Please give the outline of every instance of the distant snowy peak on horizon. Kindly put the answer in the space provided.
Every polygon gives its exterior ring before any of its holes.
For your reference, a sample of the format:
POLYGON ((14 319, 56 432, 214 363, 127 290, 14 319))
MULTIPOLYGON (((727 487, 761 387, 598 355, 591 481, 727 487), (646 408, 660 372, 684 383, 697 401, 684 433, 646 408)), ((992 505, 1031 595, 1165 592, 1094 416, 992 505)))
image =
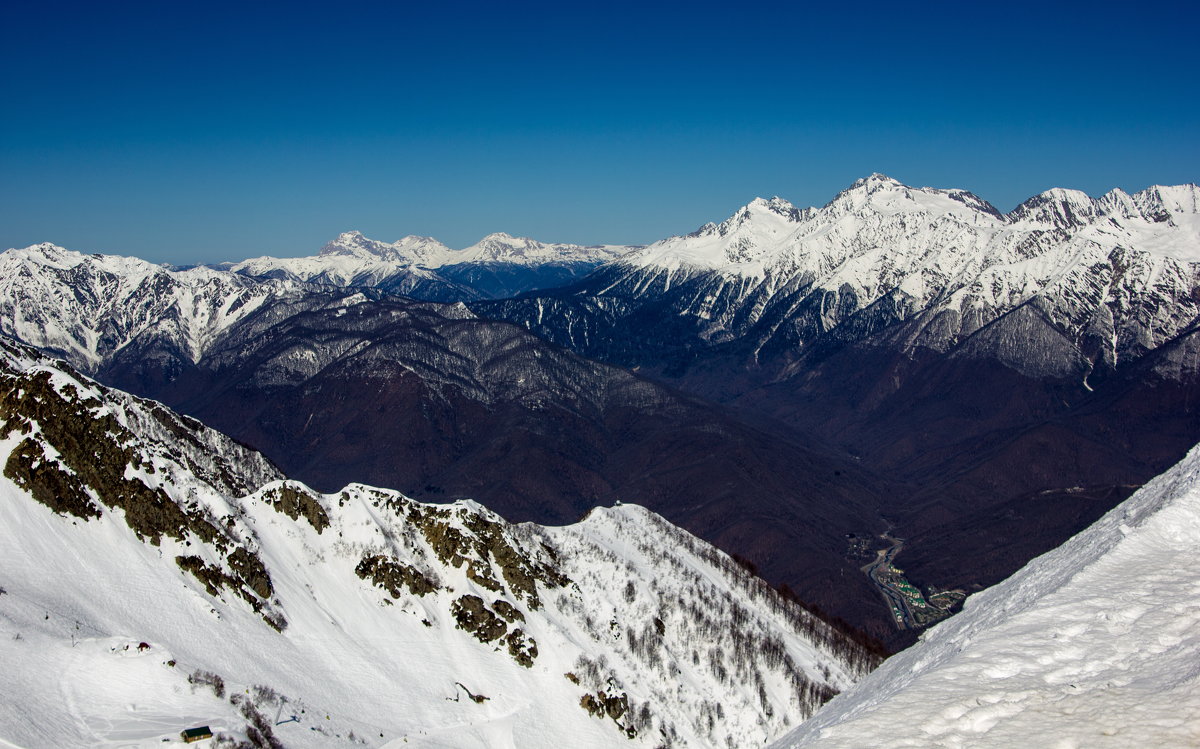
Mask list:
MULTIPOLYGON (((522 265, 554 263, 581 263, 600 264, 641 246, 607 245, 586 246, 567 243, 545 243, 528 237, 518 237, 502 232, 488 234, 473 245, 460 249, 452 249, 435 238, 411 235, 391 243, 371 239, 355 230, 344 232, 323 247, 315 258, 256 258, 257 261, 275 260, 279 263, 337 258, 351 258, 362 261, 373 261, 431 269, 466 263, 509 263, 522 265)), ((253 261, 232 264, 233 269, 253 261)))
POLYGON ((441 258, 454 251, 434 238, 410 235, 390 244, 365 237, 360 231, 348 231, 341 234, 322 248, 316 257, 347 257, 362 260, 374 260, 404 264, 440 264, 441 258))
POLYGON ((452 255, 445 264, 475 262, 493 262, 531 264, 552 263, 584 263, 599 264, 613 259, 640 246, 608 245, 593 245, 587 246, 565 243, 545 243, 529 238, 515 237, 503 232, 496 232, 483 237, 479 242, 452 255))
POLYGON ((1052 746, 1193 746, 1200 712, 1200 677, 1195 669, 1200 651, 1200 578, 1192 561, 1200 538, 1200 447, 1064 545, 1035 559, 1005 581, 970 597, 959 614, 923 634, 922 641, 894 657, 771 748, 776 749, 856 749, 869 746, 1009 747, 1052 746))

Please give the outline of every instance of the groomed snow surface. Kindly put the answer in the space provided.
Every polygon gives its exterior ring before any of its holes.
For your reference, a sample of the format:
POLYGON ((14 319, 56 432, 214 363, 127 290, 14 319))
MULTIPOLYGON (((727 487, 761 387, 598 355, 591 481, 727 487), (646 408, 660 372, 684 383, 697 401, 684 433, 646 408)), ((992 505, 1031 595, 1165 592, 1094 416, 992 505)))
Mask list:
POLYGON ((968 599, 963 612, 927 632, 920 643, 897 655, 775 745, 774 749, 896 747, 1099 749, 1107 747, 1200 747, 1200 573, 1196 556, 1200 548, 1200 446, 1177 465, 1061 547, 1034 560, 1008 580, 968 599))

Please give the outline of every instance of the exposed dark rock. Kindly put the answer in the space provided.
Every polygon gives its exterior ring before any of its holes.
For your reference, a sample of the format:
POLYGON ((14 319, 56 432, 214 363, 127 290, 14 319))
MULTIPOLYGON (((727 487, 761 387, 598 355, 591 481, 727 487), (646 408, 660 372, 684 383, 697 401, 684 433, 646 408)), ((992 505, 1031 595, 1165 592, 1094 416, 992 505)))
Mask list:
POLYGON ((492 607, 494 611, 510 623, 518 621, 525 621, 525 617, 523 613, 505 600, 500 599, 493 602, 492 607))
POLYGON ((329 516, 317 498, 288 484, 268 490, 263 495, 263 499, 273 505, 276 510, 295 520, 303 516, 319 534, 329 526, 329 516))
POLYGON ((70 514, 86 520, 102 516, 100 511, 77 476, 64 470, 57 461, 47 458, 42 444, 27 438, 17 445, 7 460, 4 474, 18 486, 30 492, 33 498, 60 514, 70 514))
POLYGON ((507 633, 507 626, 503 619, 488 609, 483 600, 477 596, 468 594, 460 597, 451 604, 451 614, 455 617, 458 628, 468 632, 482 643, 489 643, 499 639, 507 633))
POLYGON ((535 640, 521 629, 517 628, 510 632, 505 639, 508 652, 518 664, 530 669, 538 654, 538 648, 535 640))
POLYGON ((257 555, 251 553, 244 548, 237 548, 227 559, 231 568, 238 575, 242 582, 248 585, 260 598, 267 599, 273 594, 273 586, 265 566, 257 555))
POLYGON ((437 585, 413 566, 405 564, 382 555, 370 555, 363 558, 356 567, 355 572, 361 578, 370 578, 373 584, 385 590, 395 599, 400 598, 405 587, 414 595, 421 596, 439 590, 437 585))

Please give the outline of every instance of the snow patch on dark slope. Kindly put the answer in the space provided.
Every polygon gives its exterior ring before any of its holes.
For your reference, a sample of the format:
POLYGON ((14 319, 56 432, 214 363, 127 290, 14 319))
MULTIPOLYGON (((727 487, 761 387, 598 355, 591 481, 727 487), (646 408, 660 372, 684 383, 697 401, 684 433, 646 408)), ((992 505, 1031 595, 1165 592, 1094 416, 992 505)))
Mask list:
POLYGON ((897 655, 786 738, 773 745, 776 749, 890 747, 993 747, 1190 746, 1196 742, 1200 713, 1200 581, 1193 558, 1200 543, 1200 452, 1200 448, 1061 547, 1034 560, 1006 581, 971 597, 959 615, 927 631, 917 645, 897 655))
POLYGON ((114 392, 27 348, 5 342, 0 353, 0 458, 0 526, 10 530, 0 554, 0 743, 26 746, 175 746, 182 729, 202 724, 255 745, 480 747, 747 746, 776 738, 874 665, 874 657, 746 572, 728 557, 636 505, 597 509, 579 524, 558 528, 511 524, 470 500, 438 507, 358 484, 324 495, 281 477, 259 456, 161 406, 114 392))

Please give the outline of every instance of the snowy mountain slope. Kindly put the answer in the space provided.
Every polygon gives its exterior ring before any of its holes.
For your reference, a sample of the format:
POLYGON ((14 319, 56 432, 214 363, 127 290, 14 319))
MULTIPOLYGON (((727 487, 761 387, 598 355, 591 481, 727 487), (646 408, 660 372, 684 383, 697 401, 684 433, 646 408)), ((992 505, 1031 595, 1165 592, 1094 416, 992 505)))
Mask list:
POLYGON ((86 255, 47 244, 0 252, 0 332, 62 357, 84 371, 92 372, 133 345, 141 358, 174 359, 193 363, 226 328, 273 299, 296 299, 313 294, 314 290, 285 280, 261 282, 204 268, 175 271, 134 258, 102 255, 86 255))
POLYGON ((1200 539, 1200 448, 1060 548, 1037 558, 1004 582, 969 599, 962 613, 926 632, 923 641, 893 658, 775 746, 780 749, 880 746, 905 747, 1091 747, 1191 746, 1200 739, 1200 577, 1195 573, 1194 554, 1200 539))
POLYGON ((268 733, 287 746, 549 747, 554 746, 742 746, 771 740, 870 668, 873 656, 754 579, 727 557, 636 505, 599 509, 577 525, 557 528, 510 524, 473 502, 426 506, 394 493, 354 484, 327 496, 278 478, 264 461, 196 424, 150 413, 162 407, 113 392, 30 350, 5 343, 0 359, 0 455, 7 456, 0 484, 0 630, 0 694, 0 741, 17 746, 176 746, 181 729, 201 724, 268 747, 268 733), (242 484, 274 479, 248 494, 224 491, 233 485, 190 469, 227 462, 242 484), (193 433, 185 445, 164 432, 140 433, 152 421, 193 433), (199 445, 215 445, 222 457, 196 458, 199 445))
POLYGON ((315 256, 296 258, 260 257, 214 267, 249 276, 279 278, 341 286, 371 287, 430 301, 461 301, 505 296, 561 284, 586 274, 597 266, 636 248, 612 245, 584 246, 568 244, 550 244, 500 233, 489 234, 474 245, 456 251, 430 237, 409 236, 390 244, 367 238, 358 231, 341 233, 315 256))

